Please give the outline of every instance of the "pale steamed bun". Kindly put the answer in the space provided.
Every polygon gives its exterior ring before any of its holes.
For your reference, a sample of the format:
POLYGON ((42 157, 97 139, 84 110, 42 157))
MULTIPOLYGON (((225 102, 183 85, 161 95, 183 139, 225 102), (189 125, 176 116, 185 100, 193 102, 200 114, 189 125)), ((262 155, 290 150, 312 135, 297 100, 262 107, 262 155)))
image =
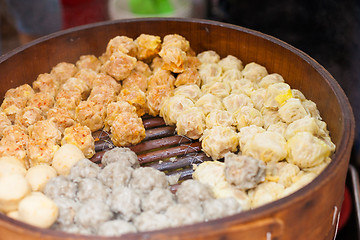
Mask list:
POLYGON ((55 154, 52 163, 52 167, 56 170, 59 175, 68 175, 70 172, 71 167, 75 164, 80 160, 85 158, 84 154, 83 153, 79 148, 72 144, 64 144, 64 145, 60 147, 58 151, 55 154))
POLYGON ((0 179, 0 211, 4 212, 8 212, 16 210, 18 206, 18 204, 24 197, 30 193, 31 189, 30 185, 29 184, 23 175, 19 174, 13 174, 9 175, 3 175, 0 179))
POLYGON ((26 173, 26 169, 25 167, 17 158, 8 156, 5 156, 0 158, 0 177, 6 174, 18 174, 25 175, 26 173))
POLYGON ((43 165, 39 165, 29 168, 25 176, 26 179, 29 183, 32 189, 32 191, 42 191, 48 180, 52 178, 57 176, 57 174, 56 170, 52 167, 48 165, 42 164, 43 165))
POLYGON ((33 192, 28 196, 23 199, 19 204, 18 210, 19 214, 19 219, 29 224, 39 227, 43 228, 47 228, 51 226, 56 220, 58 216, 58 208, 54 202, 43 194, 39 192, 33 192))

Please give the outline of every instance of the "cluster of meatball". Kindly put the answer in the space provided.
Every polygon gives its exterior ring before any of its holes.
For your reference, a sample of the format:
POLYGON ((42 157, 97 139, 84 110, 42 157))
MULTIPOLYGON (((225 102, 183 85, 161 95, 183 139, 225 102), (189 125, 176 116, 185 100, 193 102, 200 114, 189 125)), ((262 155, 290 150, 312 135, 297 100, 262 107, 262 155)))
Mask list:
POLYGON ((77 162, 71 169, 69 175, 52 178, 45 186, 44 193, 56 203, 59 209, 59 215, 52 229, 73 233, 92 235, 117 236, 127 233, 156 230, 165 228, 174 227, 205 221, 234 214, 242 210, 240 204, 233 198, 227 198, 215 199, 211 189, 206 185, 194 180, 188 180, 183 182, 174 195, 170 190, 165 173, 149 167, 139 167, 136 154, 127 148, 115 148, 106 152, 102 160, 102 168, 86 158, 77 162))

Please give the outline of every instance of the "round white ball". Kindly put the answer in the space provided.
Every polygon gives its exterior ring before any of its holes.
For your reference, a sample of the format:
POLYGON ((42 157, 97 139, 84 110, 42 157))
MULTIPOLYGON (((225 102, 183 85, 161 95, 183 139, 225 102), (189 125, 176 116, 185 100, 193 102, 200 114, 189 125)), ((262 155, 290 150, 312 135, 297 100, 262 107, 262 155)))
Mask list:
POLYGON ((40 165, 37 165, 33 167, 29 168, 25 176, 26 179, 29 183, 32 189, 32 191, 43 191, 43 189, 47 182, 52 178, 57 176, 57 174, 56 170, 52 167, 48 165, 44 164, 40 165))
POLYGON ((56 220, 58 216, 58 208, 54 201, 47 197, 43 194, 39 192, 34 192, 20 201, 18 209, 19 215, 19 219, 29 224, 39 227, 43 228, 47 228, 51 226, 56 220))
POLYGON ((9 217, 17 220, 21 220, 19 218, 19 213, 16 209, 15 211, 8 212, 7 215, 9 217))
POLYGON ((24 165, 16 158, 14 157, 6 156, 0 158, 0 177, 6 174, 18 174, 25 175, 26 173, 26 169, 24 165))
POLYGON ((19 174, 10 174, 12 175, 7 174, 0 177, 0 211, 7 213, 16 210, 20 201, 21 200, 27 195, 31 192, 31 188, 29 184, 23 175, 19 174))
POLYGON ((67 176, 70 172, 72 166, 85 157, 83 153, 79 148, 72 144, 64 144, 64 145, 60 147, 58 151, 54 154, 54 159, 53 157, 52 165, 60 176, 61 175, 67 176))

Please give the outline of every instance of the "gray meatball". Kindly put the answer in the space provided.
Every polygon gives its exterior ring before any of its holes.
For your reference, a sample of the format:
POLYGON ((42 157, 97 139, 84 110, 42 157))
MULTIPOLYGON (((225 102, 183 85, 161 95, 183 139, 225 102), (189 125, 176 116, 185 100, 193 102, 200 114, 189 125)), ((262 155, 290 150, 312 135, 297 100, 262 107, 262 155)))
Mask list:
POLYGON ((118 220, 113 220, 105 222, 100 225, 97 233, 98 235, 107 236, 119 236, 128 233, 134 233, 137 231, 134 225, 129 222, 123 220, 117 219, 118 220))
POLYGON ((203 216, 201 207, 199 205, 187 204, 179 204, 181 203, 170 206, 169 208, 168 208, 165 214, 169 220, 171 227, 175 227, 179 226, 192 224, 196 223, 201 222, 204 220, 204 216, 203 216))
POLYGON ((44 194, 50 198, 53 199, 61 197, 68 197, 66 198, 74 199, 76 195, 77 189, 77 184, 71 181, 67 178, 63 176, 59 176, 53 178, 48 181, 44 188, 44 194))
POLYGON ((77 198, 80 202, 84 202, 90 199, 100 200, 98 201, 106 202, 106 201, 111 190, 106 186, 103 185, 102 182, 95 178, 84 178, 80 180, 79 179, 78 186, 77 198))
POLYGON ((145 211, 147 212, 142 212, 139 216, 135 218, 134 223, 138 231, 150 231, 162 229, 167 228, 171 226, 170 222, 167 216, 163 214, 159 214, 152 211, 145 211))
POLYGON ((60 228, 51 228, 55 230, 60 230, 69 233, 76 234, 87 235, 91 235, 95 234, 94 230, 89 228, 85 228, 74 224, 75 225, 63 226, 60 228))
POLYGON ((151 191, 147 197, 143 197, 141 200, 141 207, 144 211, 148 211, 152 210, 156 213, 160 213, 166 211, 166 209, 170 206, 175 204, 176 203, 174 197, 174 196, 169 189, 166 189, 156 188, 151 191))
POLYGON ((76 213, 80 207, 80 203, 72 199, 64 197, 59 197, 54 199, 53 199, 56 204, 58 208, 59 214, 55 224, 59 225, 62 228, 73 225, 74 223, 74 218, 76 214, 76 213))
POLYGON ((203 210, 205 221, 206 221, 223 217, 233 215, 241 211, 241 207, 240 205, 235 198, 229 197, 230 198, 209 199, 203 202, 203 210))
POLYGON ((78 181, 82 178, 96 178, 101 169, 99 166, 88 159, 87 160, 86 158, 79 161, 71 168, 70 173, 68 176, 69 179, 76 181, 78 181))
POLYGON ((183 182, 178 189, 176 193, 177 199, 179 203, 190 204, 201 204, 201 202, 210 199, 214 198, 213 195, 212 191, 209 186, 202 183, 196 180, 194 180, 190 179, 183 182))
POLYGON ((100 201, 91 199, 81 205, 75 216, 75 223, 80 227, 87 229, 92 229, 93 233, 101 223, 108 221, 113 218, 113 214, 110 209, 109 206, 104 203, 100 201))
POLYGON ((105 185, 111 188, 115 188, 118 186, 128 186, 129 181, 130 181, 133 170, 131 167, 125 167, 120 163, 118 163, 114 162, 116 163, 111 163, 106 166, 102 170, 98 175, 98 179, 105 185))
POLYGON ((137 155, 132 151, 128 148, 126 148, 116 147, 111 150, 106 152, 103 156, 101 162, 102 163, 104 167, 105 166, 111 163, 118 162, 128 167, 137 168, 140 166, 138 160, 137 155))
POLYGON ((257 186, 261 182, 265 180, 265 171, 266 167, 264 162, 260 160, 248 156, 244 156, 232 153, 227 153, 225 156, 225 177, 228 182, 233 185, 237 188, 241 190, 246 190, 251 189, 257 186))
POLYGON ((123 219, 128 221, 132 219, 141 212, 141 196, 134 190, 130 188, 126 187, 119 187, 115 189, 114 188, 110 198, 110 204, 112 211, 116 213, 123 219))
POLYGON ((165 173, 150 167, 141 167, 143 168, 138 168, 134 170, 132 174, 132 178, 130 182, 130 186, 135 189, 144 193, 148 193, 154 189, 155 188, 164 188, 168 187, 168 182, 165 173))

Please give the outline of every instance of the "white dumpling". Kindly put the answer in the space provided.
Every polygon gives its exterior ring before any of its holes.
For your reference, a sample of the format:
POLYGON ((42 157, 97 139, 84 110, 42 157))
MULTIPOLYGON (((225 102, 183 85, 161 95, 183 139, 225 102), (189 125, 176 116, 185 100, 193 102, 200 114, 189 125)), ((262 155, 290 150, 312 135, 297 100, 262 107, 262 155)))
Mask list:
POLYGON ((203 84, 206 84, 214 81, 218 81, 220 78, 222 74, 222 69, 218 64, 214 63, 204 63, 206 64, 202 64, 199 68, 199 74, 201 78, 203 84))
POLYGON ((314 101, 308 100, 304 100, 301 102, 303 106, 307 112, 309 114, 316 119, 320 120, 322 119, 320 115, 320 113, 317 107, 316 103, 312 102, 314 101))
POLYGON ((236 69, 230 69, 228 70, 224 70, 224 71, 221 77, 221 81, 224 82, 230 83, 242 79, 243 76, 240 70, 236 69))
POLYGON ((288 99, 292 98, 292 94, 291 89, 289 85, 285 83, 276 83, 271 85, 266 89, 266 93, 265 97, 264 106, 268 108, 272 108, 276 109, 283 105, 288 99))
POLYGON ((240 71, 244 68, 241 60, 234 56, 230 55, 229 55, 226 57, 221 59, 218 63, 222 68, 224 72, 233 69, 240 70, 240 71))
POLYGON ((165 101, 162 105, 160 111, 160 115, 164 120, 167 125, 175 125, 177 121, 177 118, 181 115, 183 111, 190 108, 194 106, 194 104, 192 100, 183 95, 175 95, 165 100, 165 101))
POLYGON ((323 121, 319 119, 315 118, 316 123, 319 127, 319 136, 322 137, 329 136, 330 133, 328 129, 327 130, 327 126, 326 122, 323 121))
POLYGON ((280 118, 285 122, 289 124, 306 116, 307 114, 306 110, 305 109, 301 103, 299 99, 293 98, 291 98, 286 101, 284 105, 281 106, 278 111, 279 113, 280 118))
POLYGON ((299 132, 287 141, 288 154, 287 161, 296 165, 302 168, 307 168, 316 166, 324 162, 326 158, 330 155, 331 151, 329 146, 325 142, 314 136, 308 132, 299 132))
POLYGON ((196 167, 194 172, 192 176, 193 178, 194 179, 208 185, 213 188, 219 185, 223 186, 228 184, 226 181, 224 173, 225 165, 223 162, 217 161, 205 161, 196 167))
POLYGON ((289 124, 287 128, 286 127, 285 135, 284 135, 286 139, 289 139, 299 132, 308 132, 316 136, 317 135, 318 135, 320 131, 319 127, 316 122, 315 118, 309 116, 305 116, 305 117, 294 121, 290 124, 289 124))
POLYGON ((284 193, 284 186, 281 184, 273 182, 265 182, 260 184, 254 189, 249 191, 249 196, 251 200, 251 207, 254 208, 268 203, 276 200, 282 197, 284 193))
POLYGON ((265 162, 277 162, 282 160, 287 157, 287 153, 286 142, 283 136, 277 133, 267 131, 262 133, 258 133, 251 139, 246 143, 243 149, 243 154, 259 159, 265 162))
POLYGON ((261 79, 267 75, 268 75, 266 68, 256 63, 252 62, 252 63, 247 64, 242 71, 244 78, 246 78, 250 80, 255 83, 261 82, 260 81, 261 79))
POLYGON ((217 109, 219 110, 223 110, 224 108, 223 104, 220 98, 217 97, 212 94, 208 93, 206 94, 205 94, 201 97, 195 102, 195 106, 201 108, 205 115, 206 115, 209 113, 213 110, 217 109))
POLYGON ((177 120, 176 127, 178 135, 183 135, 188 137, 192 139, 199 139, 202 135, 205 129, 205 116, 203 112, 200 108, 196 107, 192 107, 182 112, 179 116, 177 120))
POLYGON ((322 163, 314 167, 307 168, 303 168, 302 171, 304 171, 306 173, 316 173, 314 174, 318 175, 328 166, 331 161, 331 158, 329 157, 327 157, 322 163))
POLYGON ((300 171, 294 179, 293 178, 294 183, 285 189, 282 195, 284 195, 281 197, 284 197, 298 190, 311 182, 317 175, 318 174, 312 173, 306 173, 302 171, 300 171))
POLYGON ((238 134, 239 140, 240 150, 243 151, 245 144, 251 140, 257 133, 261 133, 267 131, 263 128, 255 125, 251 125, 251 126, 244 127, 240 129, 238 134))
POLYGON ((289 125, 283 122, 276 122, 278 123, 271 124, 268 126, 267 131, 274 132, 276 132, 285 137, 285 133, 288 126, 289 125))
POLYGON ((212 111, 206 116, 206 128, 208 129, 212 128, 216 126, 221 126, 230 127, 235 124, 232 113, 229 112, 224 110, 218 110, 216 109, 212 111))
POLYGON ((264 121, 261 112, 256 109, 252 107, 248 106, 244 106, 234 113, 234 117, 236 124, 238 130, 240 131, 240 129, 247 126, 254 125, 261 127, 264 125, 264 121))
POLYGON ((253 82, 252 82, 248 79, 243 78, 236 80, 231 81, 225 78, 222 80, 230 83, 231 89, 231 94, 244 94, 250 96, 251 96, 251 93, 255 90, 253 82))
POLYGON ((331 152, 334 152, 336 148, 336 146, 332 141, 330 137, 331 136, 326 135, 328 136, 322 136, 318 137, 323 141, 324 141, 325 145, 326 143, 330 149, 331 152))
POLYGON ((220 57, 215 51, 211 50, 206 50, 208 51, 204 51, 198 54, 197 57, 200 61, 202 64, 207 63, 218 63, 220 59, 220 57))
POLYGON ((296 89, 291 89, 291 90, 293 97, 298 99, 302 101, 305 101, 306 99, 306 98, 302 92, 300 90, 296 89))
POLYGON ((202 85, 201 90, 204 94, 209 93, 210 93, 220 98, 222 98, 227 97, 230 93, 231 88, 229 84, 227 82, 223 82, 215 81, 213 82, 212 82, 202 85))
POLYGON ((276 182, 281 184, 285 187, 289 187, 294 181, 294 179, 300 171, 299 167, 293 164, 286 162, 278 162, 274 163, 272 162, 268 162, 266 168, 266 180, 276 182))
POLYGON ((253 105, 252 101, 251 100, 247 95, 243 94, 230 94, 230 95, 224 98, 223 101, 224 106, 226 110, 233 113, 239 110, 241 107, 248 106, 252 107, 253 105))
POLYGON ((202 141, 202 150, 207 154, 205 155, 210 156, 215 160, 222 158, 226 153, 230 152, 234 152, 237 150, 238 142, 238 138, 236 132, 230 127, 217 126, 213 128, 205 130, 203 135, 200 140, 202 141))
POLYGON ((195 102, 202 96, 202 93, 198 85, 194 84, 191 84, 187 85, 182 85, 174 89, 173 92, 174 95, 183 95, 188 98, 195 102))
POLYGON ((272 84, 278 83, 282 83, 285 82, 283 78, 280 74, 274 73, 272 74, 270 74, 262 78, 260 82, 259 81, 258 86, 262 88, 266 88, 272 84))
POLYGON ((264 123, 264 128, 267 129, 270 125, 275 124, 282 121, 280 117, 279 112, 275 109, 264 107, 261 109, 261 113, 263 117, 264 123))
POLYGON ((266 94, 266 89, 262 88, 255 90, 250 93, 250 97, 254 105, 254 109, 255 108, 259 110, 260 110, 264 107, 264 103, 266 94))
POLYGON ((214 193, 214 195, 218 198, 227 198, 231 197, 235 198, 240 205, 243 210, 249 210, 251 206, 251 202, 250 199, 245 191, 232 187, 229 184, 228 186, 230 187, 220 187, 220 186, 213 189, 214 193))

